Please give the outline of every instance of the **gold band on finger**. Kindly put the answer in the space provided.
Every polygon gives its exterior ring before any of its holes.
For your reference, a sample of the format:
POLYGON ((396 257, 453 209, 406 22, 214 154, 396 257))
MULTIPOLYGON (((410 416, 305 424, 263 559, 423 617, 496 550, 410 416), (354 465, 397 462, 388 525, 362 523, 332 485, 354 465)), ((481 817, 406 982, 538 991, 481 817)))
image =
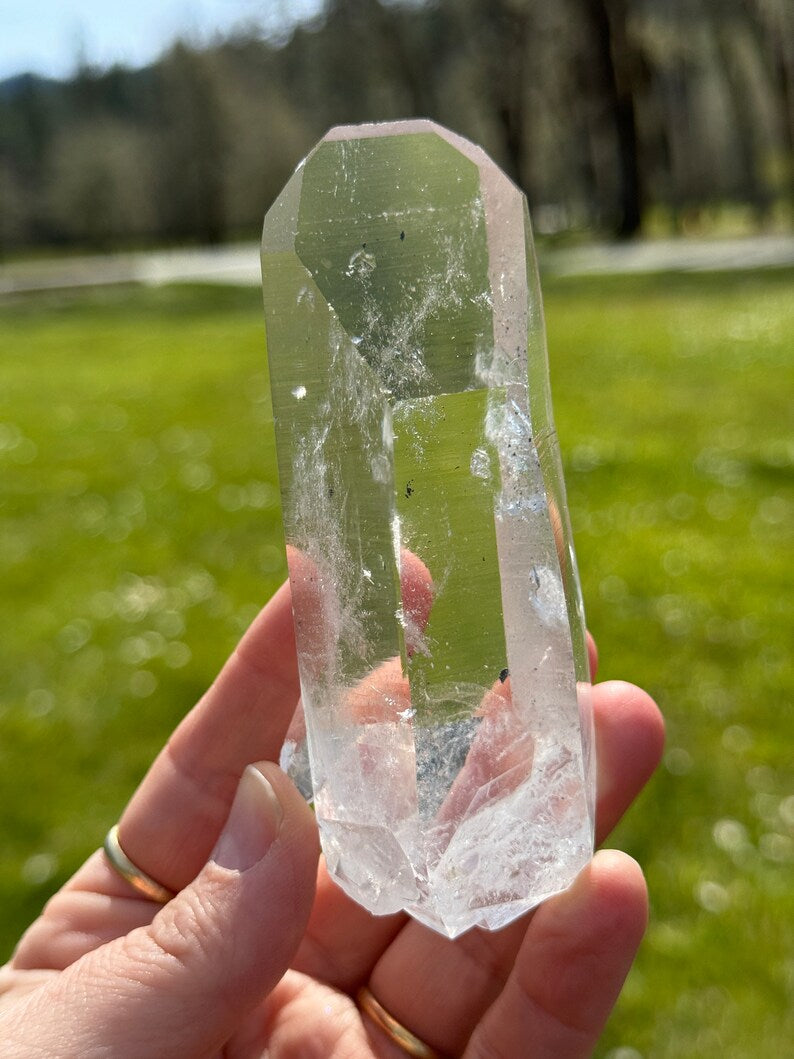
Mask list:
POLYGON ((140 895, 150 900, 164 905, 174 898, 175 893, 160 884, 140 869, 127 856, 119 843, 119 828, 116 823, 109 831, 105 839, 103 849, 108 862, 117 873, 140 895))
POLYGON ((382 1032, 406 1054, 414 1059, 443 1059, 443 1057, 400 1023, 382 1006, 367 987, 362 987, 357 993, 357 1000, 360 1010, 368 1016, 382 1032))

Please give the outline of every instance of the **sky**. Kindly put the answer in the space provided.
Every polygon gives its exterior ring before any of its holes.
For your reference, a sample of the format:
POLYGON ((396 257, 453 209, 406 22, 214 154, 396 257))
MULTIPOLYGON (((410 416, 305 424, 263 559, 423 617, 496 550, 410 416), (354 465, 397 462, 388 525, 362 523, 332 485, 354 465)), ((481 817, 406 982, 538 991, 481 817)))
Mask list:
POLYGON ((137 66, 151 62, 176 36, 188 34, 193 39, 206 39, 217 31, 228 32, 236 26, 254 20, 276 35, 301 17, 311 17, 321 6, 321 0, 131 0, 0 0, 0 80, 26 71, 52 77, 66 77, 75 71, 79 55, 92 65, 105 67, 117 62, 137 66))

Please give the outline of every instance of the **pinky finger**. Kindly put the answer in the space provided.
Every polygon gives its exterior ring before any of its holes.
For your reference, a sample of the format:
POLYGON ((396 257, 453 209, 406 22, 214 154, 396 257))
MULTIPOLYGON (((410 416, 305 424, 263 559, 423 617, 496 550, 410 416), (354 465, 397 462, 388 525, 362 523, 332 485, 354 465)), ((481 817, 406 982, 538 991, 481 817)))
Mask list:
POLYGON ((541 906, 532 918, 514 966, 502 992, 474 1031, 464 1054, 465 1059, 483 1059, 494 1056, 530 1056, 534 1059, 573 1059, 590 1056, 617 998, 644 933, 647 920, 647 892, 640 867, 628 856, 616 851, 600 851, 569 890, 541 906))

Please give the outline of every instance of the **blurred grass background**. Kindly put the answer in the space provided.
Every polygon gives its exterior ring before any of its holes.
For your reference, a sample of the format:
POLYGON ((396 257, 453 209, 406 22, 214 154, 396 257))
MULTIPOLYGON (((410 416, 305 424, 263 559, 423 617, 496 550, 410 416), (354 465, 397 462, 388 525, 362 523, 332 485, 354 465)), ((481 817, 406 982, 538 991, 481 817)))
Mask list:
MULTIPOLYGON (((652 920, 647 940, 598 1053, 611 1058, 785 1056, 794 1037, 794 761, 791 750, 794 627, 792 365, 794 271, 546 280, 545 294, 555 405, 590 626, 599 640, 602 678, 623 677, 648 687, 666 713, 669 736, 664 765, 613 839, 642 861, 651 886, 652 920)), ((4 384, 0 390, 0 823, 0 959, 51 894, 98 844, 169 731, 200 695, 248 623, 285 574, 259 292, 187 285, 158 289, 117 288, 6 299, 0 321, 4 384)))

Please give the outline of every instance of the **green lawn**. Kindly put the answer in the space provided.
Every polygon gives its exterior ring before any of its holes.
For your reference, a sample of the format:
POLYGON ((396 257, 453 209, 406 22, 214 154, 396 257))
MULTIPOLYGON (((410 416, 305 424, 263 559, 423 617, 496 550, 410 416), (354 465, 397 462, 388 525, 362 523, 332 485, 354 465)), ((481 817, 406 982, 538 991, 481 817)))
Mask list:
MULTIPOLYGON (((548 281, 546 299, 555 404, 590 625, 600 642, 603 677, 623 677, 648 686, 668 716, 669 741, 664 766, 614 839, 644 863, 653 899, 650 932, 599 1053, 612 1059, 783 1056, 794 1037, 794 760, 791 748, 794 620, 794 416, 794 272, 548 281)), ((45 899, 98 843, 168 731, 195 700, 284 571, 259 295, 255 290, 177 287, 152 291, 132 289, 21 298, 0 305, 0 814, 0 959, 45 899)))

